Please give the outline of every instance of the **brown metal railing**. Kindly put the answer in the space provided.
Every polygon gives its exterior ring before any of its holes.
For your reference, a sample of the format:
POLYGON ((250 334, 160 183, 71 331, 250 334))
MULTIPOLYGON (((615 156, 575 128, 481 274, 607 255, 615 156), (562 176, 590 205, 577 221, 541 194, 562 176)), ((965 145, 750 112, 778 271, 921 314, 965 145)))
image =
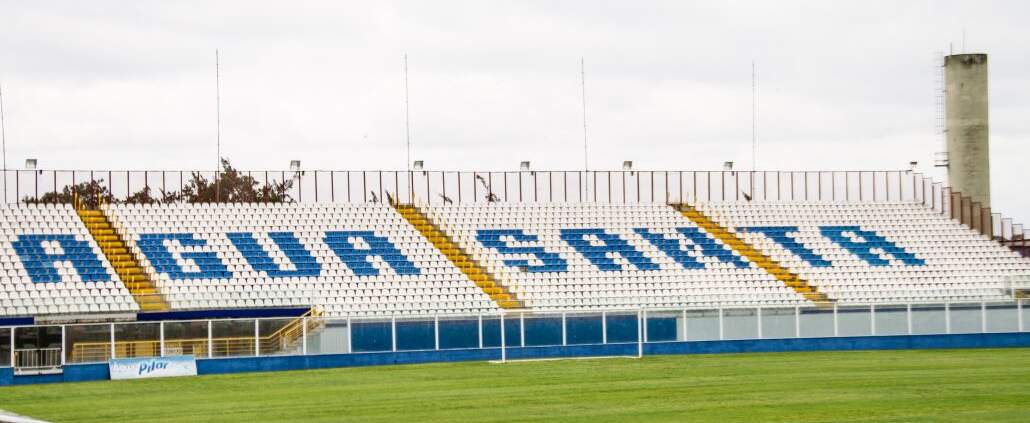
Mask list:
MULTIPOLYGON (((164 339, 164 355, 192 355, 201 357, 219 357, 244 356, 257 354, 269 355, 292 352, 303 339, 305 332, 312 333, 320 329, 324 324, 322 312, 316 309, 312 309, 300 317, 291 321, 272 333, 264 336, 245 336, 173 339, 164 339)), ((162 355, 160 339, 121 341, 115 339, 113 353, 116 358, 152 357, 162 355)), ((78 342, 73 344, 69 362, 78 363, 107 361, 111 358, 112 349, 110 340, 97 342, 78 342)))

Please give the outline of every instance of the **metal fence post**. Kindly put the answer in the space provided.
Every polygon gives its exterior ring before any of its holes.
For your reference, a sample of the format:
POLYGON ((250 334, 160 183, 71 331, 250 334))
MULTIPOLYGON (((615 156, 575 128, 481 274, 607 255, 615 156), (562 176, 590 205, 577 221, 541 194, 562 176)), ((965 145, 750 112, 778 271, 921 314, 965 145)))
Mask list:
POLYGON ((505 318, 505 314, 502 312, 500 316, 500 342, 501 362, 504 363, 506 362, 506 341, 505 318))
POLYGON ((61 358, 60 358, 62 366, 66 364, 66 356, 65 352, 67 347, 66 338, 66 326, 61 324, 61 358))
MULTIPOLYGON (((302 321, 302 355, 307 355, 307 332, 308 318, 303 316, 302 321)), ((329 174, 332 175, 332 173, 329 174)))
POLYGON ((643 318, 642 325, 643 340, 645 343, 648 342, 648 332, 647 311, 645 308, 642 313, 643 318))
MULTIPOLYGON (((116 358, 115 337, 115 327, 114 323, 110 323, 110 358, 112 359, 116 358)), ((12 343, 12 351, 13 349, 13 341, 12 343)))
POLYGON ((347 329, 347 353, 353 353, 353 347, 352 343, 353 339, 353 329, 351 317, 348 316, 346 321, 347 329))
POLYGON ((567 324, 566 317, 566 312, 562 312, 561 317, 561 322, 562 328, 561 326, 562 332, 561 330, 562 340, 562 346, 566 346, 567 344, 567 335, 566 322, 567 324))
POLYGON ((439 326, 439 316, 434 314, 434 349, 439 351, 440 347, 439 326))
POLYGON ((207 320, 207 342, 208 358, 213 357, 213 325, 211 320, 207 320))
POLYGON ((763 339, 762 320, 762 309, 763 308, 759 307, 756 309, 757 327, 757 338, 759 339, 763 339))
POLYGON ((482 315, 478 315, 477 317, 478 325, 478 345, 479 349, 483 349, 483 330, 482 315))
POLYGON ((875 305, 870 305, 870 334, 874 336, 876 335, 876 328, 875 309, 875 305))
POLYGON ((602 344, 607 344, 607 331, 606 312, 602 310, 601 314, 602 324, 602 344))
POLYGON ((524 312, 520 312, 520 347, 525 347, 525 325, 524 312))
POLYGON ((159 325, 159 347, 160 357, 164 357, 166 355, 165 350, 165 322, 160 320, 159 325))
POLYGON ((911 336, 913 332, 912 327, 912 308, 911 304, 907 304, 906 307, 907 329, 907 334, 911 336))
POLYGON ((397 349, 397 344, 396 321, 396 316, 391 316, 391 351, 396 353, 397 349))
POLYGON ((951 329, 950 308, 950 303, 945 303, 945 318, 946 334, 951 334, 951 329))
POLYGON ((255 356, 260 356, 260 350, 259 323, 259 319, 254 319, 254 350, 255 356))
POLYGON ((1024 321, 1022 308, 1023 308, 1023 300, 1017 300, 1017 329, 1020 333, 1024 331, 1024 321))
POLYGON ((688 334, 689 336, 688 328, 687 311, 688 310, 684 309, 681 311, 683 323, 683 328, 682 333, 684 342, 688 341, 688 334))
POLYGON ((987 323, 986 302, 981 302, 981 330, 982 334, 987 332, 987 323))

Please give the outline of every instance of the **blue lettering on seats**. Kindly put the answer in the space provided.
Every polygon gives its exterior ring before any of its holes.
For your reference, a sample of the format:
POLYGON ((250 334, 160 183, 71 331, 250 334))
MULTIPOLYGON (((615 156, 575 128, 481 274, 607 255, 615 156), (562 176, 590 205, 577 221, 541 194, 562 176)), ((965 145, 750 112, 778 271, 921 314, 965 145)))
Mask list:
POLYGON ((890 262, 881 257, 881 253, 874 253, 872 249, 880 249, 884 254, 888 254, 907 265, 920 266, 926 262, 872 231, 863 230, 858 226, 821 226, 820 231, 825 236, 873 266, 889 266, 890 262), (854 236, 862 238, 861 242, 843 234, 847 232, 854 234, 854 236))
POLYGON ((609 233, 600 228, 561 229, 559 237, 587 258, 593 264, 603 271, 623 271, 623 266, 615 262, 614 255, 618 254, 635 266, 638 270, 658 270, 659 266, 653 262, 640 251, 633 248, 626 241, 615 234, 609 233), (593 235, 604 244, 602 245, 595 245, 586 238, 593 235))
POLYGON ((732 264, 738 268, 747 268, 748 264, 738 256, 734 255, 731 249, 724 245, 718 243, 711 236, 701 232, 696 227, 681 227, 675 229, 686 237, 686 242, 690 245, 683 245, 680 239, 670 238, 664 234, 651 232, 646 228, 635 228, 634 231, 686 269, 702 269, 706 266, 697 259, 701 256, 714 257, 723 262, 732 264), (690 253, 694 253, 693 257, 690 253))
POLYGON ((226 234, 229 239, 240 252, 255 271, 266 273, 270 277, 316 277, 320 274, 321 266, 306 247, 300 243, 294 234, 290 232, 272 232, 268 233, 269 238, 273 241, 294 266, 296 270, 285 270, 270 257, 269 252, 257 242, 252 233, 248 232, 234 232, 226 234))
POLYGON ((515 258, 505 258, 504 262, 506 266, 524 268, 528 272, 566 272, 568 263, 557 254, 546 250, 541 246, 511 246, 501 237, 509 237, 518 242, 533 242, 538 240, 537 235, 527 234, 522 229, 479 229, 477 233, 477 239, 484 247, 491 248, 504 255, 531 255, 544 264, 538 265, 531 265, 529 259, 515 258))
POLYGON ((215 252, 209 251, 181 252, 180 256, 185 260, 192 260, 200 270, 187 272, 177 263, 175 258, 164 243, 166 241, 177 241, 184 247, 199 247, 207 245, 204 239, 197 239, 193 233, 151 233, 140 235, 137 245, 154 268, 156 272, 168 274, 171 279, 178 280, 193 278, 202 279, 232 278, 233 274, 227 270, 225 265, 215 252))
POLYGON ((788 235, 790 233, 799 232, 798 226, 754 226, 740 229, 750 232, 756 232, 764 235, 814 267, 829 267, 833 264, 798 241, 795 237, 788 235))
POLYGON ((380 275, 380 271, 374 267, 369 259, 376 256, 380 257, 392 267, 398 275, 420 275, 422 271, 407 259, 393 244, 388 238, 378 236, 372 231, 327 231, 324 239, 326 243, 343 262, 357 275, 375 276, 380 275), (359 238, 369 245, 368 249, 359 249, 347 238, 359 238))
POLYGON ((74 235, 64 234, 28 234, 20 236, 11 243, 33 283, 54 283, 63 282, 54 263, 69 261, 84 282, 94 282, 111 281, 111 276, 96 255, 87 241, 76 240, 74 235), (59 246, 63 252, 54 254, 48 253, 43 245, 44 241, 59 246))

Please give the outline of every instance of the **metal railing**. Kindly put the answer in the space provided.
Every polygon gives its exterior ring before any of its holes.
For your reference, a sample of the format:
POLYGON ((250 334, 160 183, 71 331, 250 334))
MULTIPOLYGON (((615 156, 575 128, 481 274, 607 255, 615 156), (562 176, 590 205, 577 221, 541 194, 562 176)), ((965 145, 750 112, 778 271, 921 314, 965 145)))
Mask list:
MULTIPOLYGON (((494 201, 515 202, 605 202, 609 203, 707 201, 757 200, 772 201, 920 201, 924 176, 909 171, 893 170, 828 171, 696 171, 674 170, 608 171, 362 171, 306 170, 302 171, 258 170, 238 172, 258 184, 257 191, 288 181, 291 185, 285 194, 294 202, 385 202, 389 196, 401 203, 469 203, 494 201)), ((6 202, 18 202, 27 199, 37 201, 61 192, 67 187, 82 183, 95 183, 110 202, 119 202, 142 190, 148 190, 153 197, 160 198, 162 193, 181 193, 195 174, 211 181, 217 176, 215 171, 161 170, 130 171, 98 170, 7 170, 6 202)))
MULTIPOLYGON (((282 355, 350 354, 384 352, 588 345, 637 344, 640 352, 646 343, 752 339, 774 339, 935 334, 1025 332, 1030 314, 1030 299, 1001 302, 933 303, 813 306, 631 309, 544 311, 515 310, 484 314, 445 314, 426 316, 358 317, 327 318, 315 314, 293 319, 277 318, 61 325, 63 348, 15 349, 11 359, 16 368, 34 370, 56 367, 66 363, 104 362, 113 357, 122 358, 191 354, 200 358, 282 355), (165 339, 166 330, 189 325, 207 335, 165 339), (134 338, 140 338, 140 324, 160 329, 146 339, 122 339, 124 333, 132 333, 134 338), (234 335, 222 335, 212 328, 233 327, 234 335)), ((12 345, 19 330, 34 330, 34 326, 16 326, 10 333, 12 345)))
POLYGON ((12 362, 15 363, 14 367, 22 374, 43 373, 60 368, 62 364, 62 348, 27 348, 25 349, 16 349, 12 351, 12 362))

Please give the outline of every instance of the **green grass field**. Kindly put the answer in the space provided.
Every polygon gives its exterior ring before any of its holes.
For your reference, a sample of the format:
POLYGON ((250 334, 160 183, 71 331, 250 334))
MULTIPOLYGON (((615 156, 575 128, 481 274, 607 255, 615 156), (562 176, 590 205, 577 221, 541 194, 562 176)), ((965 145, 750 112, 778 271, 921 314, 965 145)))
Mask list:
POLYGON ((204 421, 235 422, 289 421, 322 422, 355 421, 387 422, 502 421, 540 420, 585 422, 664 421, 1030 421, 1030 349, 984 349, 970 350, 874 351, 755 354, 654 356, 639 360, 624 358, 527 362, 505 364, 471 363, 391 366, 128 381, 114 381, 0 388, 0 408, 53 422, 181 422, 204 421))

